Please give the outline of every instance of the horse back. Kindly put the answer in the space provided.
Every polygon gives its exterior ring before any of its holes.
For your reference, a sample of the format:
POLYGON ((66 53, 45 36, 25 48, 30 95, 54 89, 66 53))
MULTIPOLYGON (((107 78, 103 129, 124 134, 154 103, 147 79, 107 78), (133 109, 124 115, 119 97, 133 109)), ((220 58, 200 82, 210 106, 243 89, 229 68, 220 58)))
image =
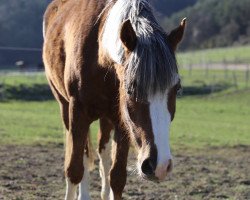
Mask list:
POLYGON ((44 16, 44 43, 43 56, 47 78, 53 87, 67 100, 70 96, 83 91, 84 83, 88 83, 95 71, 97 65, 98 47, 98 36, 99 26, 97 22, 99 16, 105 5, 105 0, 54 0, 48 7, 44 16))

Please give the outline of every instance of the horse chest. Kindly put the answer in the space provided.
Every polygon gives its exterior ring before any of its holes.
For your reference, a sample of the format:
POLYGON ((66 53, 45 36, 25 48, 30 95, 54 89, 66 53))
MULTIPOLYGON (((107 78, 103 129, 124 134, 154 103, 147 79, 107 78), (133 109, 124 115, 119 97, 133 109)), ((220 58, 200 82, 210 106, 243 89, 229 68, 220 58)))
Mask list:
POLYGON ((96 94, 92 96, 89 97, 92 97, 84 101, 84 106, 88 116, 90 118, 93 120, 98 120, 96 119, 104 117, 112 118, 118 113, 117 106, 114 106, 118 104, 115 101, 115 99, 111 98, 108 96, 104 94, 96 94))

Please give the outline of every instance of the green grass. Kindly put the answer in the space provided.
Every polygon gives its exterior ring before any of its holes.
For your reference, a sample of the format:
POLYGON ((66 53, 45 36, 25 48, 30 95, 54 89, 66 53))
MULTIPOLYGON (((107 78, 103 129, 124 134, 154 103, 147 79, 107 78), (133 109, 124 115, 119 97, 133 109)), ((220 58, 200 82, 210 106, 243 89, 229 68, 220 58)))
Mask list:
POLYGON ((211 49, 195 51, 186 52, 182 53, 178 53, 177 56, 178 59, 180 64, 184 63, 188 64, 189 63, 193 64, 197 64, 209 62, 220 63, 224 61, 226 61, 230 63, 241 63, 241 62, 245 63, 249 63, 250 47, 250 46, 240 46, 242 47, 223 48, 211 49))
POLYGON ((192 86, 212 86, 219 85, 223 86, 228 87, 229 90, 226 90, 226 92, 234 90, 250 88, 250 73, 248 76, 245 71, 235 70, 211 70, 207 71, 203 69, 197 69, 190 71, 186 69, 181 69, 180 71, 180 75, 182 80, 182 84, 187 87, 192 86))
MULTIPOLYGON (((249 92, 240 92, 225 96, 205 97, 185 97, 177 101, 177 111, 171 132, 171 144, 176 147, 181 146, 196 147, 228 145, 236 145, 243 144, 250 145, 250 125, 249 123, 250 109, 249 105, 250 101, 250 96, 249 92)), ((58 105, 55 101, 37 102, 24 102, 12 101, 10 102, 0 103, 0 135, 2 144, 24 144, 47 143, 51 142, 56 143, 62 143, 64 138, 63 129, 61 123, 58 105)), ((98 127, 98 122, 92 126, 93 139, 95 140, 98 127)))
MULTIPOLYGON (((32 144, 39 143, 43 144, 52 142, 53 143, 62 143, 64 139, 64 129, 61 121, 59 107, 55 100, 51 100, 50 95, 43 91, 36 90, 38 93, 36 98, 41 100, 39 101, 24 101, 23 99, 32 99, 35 91, 27 93, 27 90, 31 89, 35 84, 39 87, 45 86, 48 84, 44 73, 25 73, 23 74, 13 72, 9 73, 0 73, 0 86, 3 85, 2 89, 5 89, 2 96, 12 97, 9 101, 4 98, 1 103, 1 86, 0 89, 0 130, 1 144, 32 144), (20 94, 9 94, 8 88, 16 88, 16 92, 20 92, 20 94), (15 98, 22 96, 21 100, 12 99, 13 95, 15 98), (44 97, 40 95, 45 95, 48 101, 43 101, 44 97)), ((97 126, 95 122, 92 129, 93 132, 97 132, 97 126)), ((92 137, 95 137, 94 133, 92 137)))
MULTIPOLYGON (((5 144, 34 144, 38 143, 43 144, 50 143, 62 143, 64 138, 64 129, 61 121, 58 103, 54 101, 35 102, 13 101, 8 102, 0 103, 0 136, 1 138, 0 143, 5 144)), ((97 124, 92 129, 93 132, 97 132, 97 124)))
POLYGON ((197 147, 211 146, 238 145, 243 144, 250 145, 250 126, 249 122, 250 112, 250 94, 248 90, 244 92, 240 91, 238 92, 221 96, 220 94, 207 97, 189 97, 180 99, 177 104, 177 110, 175 119, 173 123, 172 131, 171 135, 172 139, 172 145, 182 146, 197 147))
POLYGON ((63 134, 63 129, 60 122, 59 109, 55 101, 37 102, 30 102, 14 101, 8 102, 0 103, 0 134, 2 139, 0 143, 25 143, 29 144, 33 143, 58 142, 62 142, 63 134))
POLYGON ((17 72, 3 73, 2 74, 0 70, 0 84, 4 84, 12 86, 17 86, 21 84, 26 85, 42 84, 47 84, 47 82, 46 78, 44 74, 44 72, 29 73, 25 73, 21 74, 17 72))
MULTIPOLYGON (((186 146, 192 148, 197 148, 209 146, 242 145, 250 145, 250 126, 249 122, 250 112, 250 94, 249 90, 244 90, 243 87, 237 90, 233 87, 210 95, 189 96, 178 99, 176 116, 171 129, 171 143, 174 148, 186 146)), ((0 144, 25 144, 29 145, 39 143, 43 144, 52 143, 62 143, 64 139, 64 131, 60 117, 59 107, 54 100, 42 101, 31 101, 9 100, 0 102, 0 144)), ((14 78, 6 76, 4 81, 0 77, 0 81, 10 85, 29 84, 36 83, 45 84, 46 82, 44 75, 40 74, 33 77, 20 75, 14 78)), ((189 76, 187 71, 181 71, 182 76, 184 76, 184 86, 192 86, 197 84, 197 77, 203 72, 195 71, 196 75, 189 76)), ((99 123, 95 122, 91 129, 93 138, 96 142, 96 135, 99 123)), ((210 81, 200 77, 200 79, 210 84, 210 81)))

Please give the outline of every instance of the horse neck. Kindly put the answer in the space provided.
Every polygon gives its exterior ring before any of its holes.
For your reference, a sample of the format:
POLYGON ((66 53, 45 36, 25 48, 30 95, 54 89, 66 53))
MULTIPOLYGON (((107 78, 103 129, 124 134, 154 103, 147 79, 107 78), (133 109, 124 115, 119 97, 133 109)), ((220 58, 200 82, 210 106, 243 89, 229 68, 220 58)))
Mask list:
POLYGON ((109 2, 102 12, 99 17, 99 24, 100 22, 99 28, 98 39, 99 43, 98 54, 98 62, 101 67, 105 68, 109 68, 112 66, 114 66, 114 62, 107 56, 107 53, 103 46, 103 34, 105 30, 105 26, 106 20, 108 16, 110 9, 112 9, 113 6, 117 0, 111 0, 107 2, 109 2))

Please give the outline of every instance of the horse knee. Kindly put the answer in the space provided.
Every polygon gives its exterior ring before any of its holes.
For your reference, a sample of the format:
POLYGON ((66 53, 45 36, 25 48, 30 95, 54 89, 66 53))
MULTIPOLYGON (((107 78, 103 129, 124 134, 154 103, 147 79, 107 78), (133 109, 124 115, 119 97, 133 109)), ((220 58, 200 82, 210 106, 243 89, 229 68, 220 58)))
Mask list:
POLYGON ((113 193, 114 193, 115 199, 120 199, 117 197, 121 197, 126 183, 127 175, 126 169, 118 168, 114 167, 110 172, 110 185, 113 193))
POLYGON ((73 162, 71 163, 70 163, 68 167, 66 166, 65 170, 65 174, 68 179, 69 179, 71 183, 76 185, 80 183, 82 180, 84 172, 84 169, 83 162, 73 162))

